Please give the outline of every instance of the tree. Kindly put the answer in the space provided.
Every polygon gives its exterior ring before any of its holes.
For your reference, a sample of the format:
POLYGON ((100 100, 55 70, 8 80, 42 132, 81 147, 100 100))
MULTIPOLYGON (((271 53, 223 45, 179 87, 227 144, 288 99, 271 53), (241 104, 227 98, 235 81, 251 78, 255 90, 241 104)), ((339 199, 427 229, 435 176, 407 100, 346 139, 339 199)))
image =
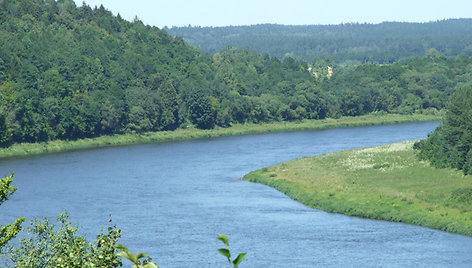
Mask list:
POLYGON ((466 174, 472 173, 472 82, 464 85, 459 86, 456 91, 452 96, 448 106, 444 122, 426 139, 415 144, 415 148, 420 150, 419 157, 430 161, 434 166, 442 168, 447 167, 455 168, 461 170, 466 174))
MULTIPOLYGON (((408 44, 400 50, 419 49, 413 55, 427 55, 410 61, 406 61, 412 54, 404 55, 401 62, 390 65, 358 64, 364 59, 371 61, 389 61, 399 59, 397 55, 382 56, 382 45, 373 45, 372 39, 353 38, 347 29, 365 33, 379 31, 367 25, 355 27, 351 25, 327 27, 320 32, 313 27, 290 28, 284 35, 293 30, 301 48, 280 44, 272 34, 287 27, 265 25, 259 26, 262 33, 271 33, 266 42, 277 44, 281 58, 258 54, 248 48, 229 47, 211 55, 186 44, 181 37, 173 37, 163 30, 145 25, 137 19, 133 22, 126 21, 108 11, 102 6, 92 9, 84 3, 78 8, 73 0, 0 0, 0 41, 0 79, 0 146, 8 146, 15 143, 48 141, 56 139, 75 139, 131 132, 173 130, 187 123, 192 123, 199 128, 211 128, 215 125, 227 127, 236 122, 252 122, 257 123, 285 120, 320 119, 330 116, 362 115, 374 111, 409 113, 429 108, 442 109, 457 83, 472 80, 472 59, 464 55, 455 59, 448 51, 467 44, 468 37, 455 48, 439 43, 426 52, 434 42, 408 44), (321 33, 320 40, 305 47, 299 38, 305 39, 308 30, 321 33), (311 65, 301 62, 299 49, 308 49, 311 65), (328 76, 328 66, 334 69, 332 76, 328 76), (357 64, 338 64, 341 60, 357 64), (336 42, 336 35, 343 42, 336 42), (346 40, 340 37, 351 36, 346 40)), ((406 35, 391 25, 383 24, 384 30, 376 33, 381 37, 394 38, 384 29, 389 27, 401 36, 406 35)), ((471 20, 460 23, 464 33, 468 33, 471 20)), ((443 29, 435 26, 439 32, 449 33, 443 29)), ((397 48, 400 42, 391 39, 397 48)), ((250 41, 255 43, 259 37, 250 41)))
POLYGON ((101 111, 101 119, 100 123, 101 127, 101 132, 106 134, 110 134, 115 133, 120 131, 120 123, 122 119, 123 113, 122 109, 119 102, 114 97, 110 97, 102 102, 100 107, 101 111))
POLYGON ((4 114, 0 111, 0 147, 7 147, 11 144, 12 138, 11 130, 9 128, 6 122, 6 119, 4 114))
POLYGON ((156 92, 152 91, 148 88, 138 87, 134 87, 132 88, 128 88, 125 92, 128 109, 128 121, 126 127, 128 131, 143 132, 154 130, 157 130, 157 126, 161 115, 161 111, 160 106, 158 95, 156 92))
POLYGON ((179 105, 179 101, 176 89, 175 88, 171 79, 166 79, 163 84, 159 87, 158 92, 159 92, 162 104, 162 116, 160 124, 160 129, 165 130, 173 130, 177 128, 179 124, 179 116, 178 111, 179 105))
POLYGON ((10 77, 12 80, 17 78, 21 71, 22 64, 19 58, 15 55, 16 56, 11 57, 9 71, 10 77))
POLYGON ((210 99, 203 90, 198 89, 192 91, 189 96, 188 102, 188 106, 192 122, 199 128, 204 129, 210 129, 214 127, 216 119, 216 111, 214 111, 211 104, 210 99))
MULTIPOLYGON (((17 218, 15 222, 4 226, 0 225, 0 251, 5 244, 16 236, 21 229, 21 224, 24 220, 24 218, 17 218)), ((13 179, 13 173, 9 176, 4 176, 0 181, 0 205, 8 199, 17 189, 11 186, 13 179)))

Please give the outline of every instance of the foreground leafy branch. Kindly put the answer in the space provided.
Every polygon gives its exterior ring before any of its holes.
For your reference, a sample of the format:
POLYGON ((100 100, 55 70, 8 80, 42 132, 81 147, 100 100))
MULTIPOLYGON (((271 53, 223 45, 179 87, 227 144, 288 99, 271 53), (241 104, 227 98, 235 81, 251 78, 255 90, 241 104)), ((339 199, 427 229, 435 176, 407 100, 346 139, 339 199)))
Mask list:
POLYGON ((220 253, 221 254, 227 258, 230 265, 230 267, 238 268, 239 264, 246 258, 247 254, 248 253, 240 253, 232 262, 231 258, 231 254, 229 248, 229 240, 227 236, 223 234, 218 234, 217 239, 223 242, 224 243, 226 248, 217 249, 220 253))
POLYGON ((147 254, 139 252, 136 255, 130 252, 127 248, 122 245, 118 245, 115 247, 121 251, 117 255, 130 261, 135 264, 131 267, 134 268, 158 268, 158 266, 154 263, 153 263, 151 258, 147 254), (144 260, 143 261, 142 265, 140 259, 143 258, 148 258, 144 260))
POLYGON ((10 247, 9 249, 11 262, 17 267, 103 267, 118 267, 123 264, 117 254, 115 246, 117 241, 121 236, 121 231, 114 226, 109 228, 107 234, 101 234, 97 236, 97 241, 94 243, 89 242, 83 236, 77 235, 78 228, 70 223, 69 218, 69 214, 63 213, 57 219, 59 226, 53 224, 46 218, 42 221, 36 219, 31 222, 31 226, 26 229, 29 236, 21 239, 18 248, 10 247))
MULTIPOLYGON (((15 222, 4 226, 0 225, 0 251, 7 242, 15 237, 21 229, 21 223, 26 219, 22 218, 17 218, 15 222)), ((0 181, 0 205, 10 197, 17 189, 11 186, 13 179, 14 174, 13 173, 9 176, 4 176, 0 181)))

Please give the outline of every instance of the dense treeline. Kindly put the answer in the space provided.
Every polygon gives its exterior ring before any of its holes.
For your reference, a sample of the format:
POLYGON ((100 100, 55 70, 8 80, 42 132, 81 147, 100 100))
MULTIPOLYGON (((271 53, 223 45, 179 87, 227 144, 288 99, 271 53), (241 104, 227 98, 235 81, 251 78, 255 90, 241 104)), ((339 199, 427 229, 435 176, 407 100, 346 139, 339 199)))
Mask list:
POLYGON ((270 91, 272 87, 279 84, 280 90, 288 90, 303 81, 310 81, 310 74, 297 62, 290 60, 282 62, 268 57, 264 58, 248 51, 229 50, 213 55, 201 54, 178 37, 174 38, 158 28, 145 25, 137 19, 133 22, 128 22, 112 14, 103 7, 92 9, 86 5, 77 8, 72 0, 28 0, 24 1, 7 0, 0 2, 0 111, 1 143, 44 141, 54 139, 73 139, 114 133, 171 130, 183 125, 193 124, 201 128, 211 128, 216 124, 225 126, 232 122, 279 120, 288 108, 282 106, 282 101, 271 97, 252 98, 253 94, 270 91), (272 100, 277 103, 271 106, 275 111, 267 112, 264 106, 272 104, 272 100))
POLYGON ((421 159, 428 160, 435 166, 441 168, 449 167, 463 170, 464 174, 472 174, 472 83, 467 83, 460 86, 452 96, 450 102, 447 107, 447 112, 443 123, 426 139, 415 144, 415 148, 419 150, 419 156, 421 159))
POLYGON ((450 96, 458 85, 471 81, 472 77, 472 60, 468 57, 459 57, 455 59, 449 59, 439 54, 435 49, 427 50, 426 56, 404 63, 397 63, 389 65, 382 65, 364 64, 341 69, 329 79, 325 79, 320 86, 322 91, 329 91, 334 98, 335 110, 341 115, 349 115, 353 116, 376 111, 385 111, 395 113, 410 113, 426 109, 432 112, 443 109, 450 96))
POLYGON ((174 27, 167 29, 171 35, 183 37, 186 41, 198 47, 206 52, 213 53, 228 46, 246 48, 280 58, 289 56, 309 62, 331 58, 338 64, 347 63, 389 63, 410 60, 416 57, 421 57, 429 48, 434 48, 450 58, 463 54, 472 55, 472 19, 451 19, 447 20, 425 23, 410 23, 388 22, 377 24, 357 24, 288 26, 282 25, 266 24, 247 26, 208 27, 174 27))
POLYGON ((383 66, 368 64, 340 68, 329 60, 321 60, 311 65, 287 57, 282 60, 267 54, 260 55, 247 49, 227 48, 211 54, 202 53, 185 43, 182 38, 170 36, 167 32, 144 24, 136 18, 133 22, 128 22, 106 10, 103 6, 91 8, 85 4, 78 8, 72 0, 2 0, 0 4, 0 146, 6 146, 18 142, 34 142, 58 139, 74 139, 121 133, 172 130, 180 127, 195 126, 199 128, 227 127, 234 123, 255 123, 287 120, 317 119, 347 115, 360 115, 378 111, 407 113, 430 108, 440 110, 457 84, 471 78, 472 60, 468 57, 447 58, 434 49, 428 50, 425 56, 409 62, 383 66), (334 74, 327 71, 328 66, 333 67, 334 74))

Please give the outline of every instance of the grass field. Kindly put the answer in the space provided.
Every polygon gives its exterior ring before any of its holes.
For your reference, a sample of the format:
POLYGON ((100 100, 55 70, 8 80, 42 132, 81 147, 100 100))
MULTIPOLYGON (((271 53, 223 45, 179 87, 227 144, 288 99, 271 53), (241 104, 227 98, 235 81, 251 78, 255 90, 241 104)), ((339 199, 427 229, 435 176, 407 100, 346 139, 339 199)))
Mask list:
POLYGON ((297 122, 281 122, 262 124, 238 124, 228 128, 217 128, 209 130, 203 130, 192 128, 180 129, 173 131, 150 132, 142 134, 128 134, 108 136, 70 141, 59 140, 41 143, 27 143, 15 144, 7 148, 0 148, 0 158, 48 153, 52 153, 84 149, 89 149, 103 147, 150 143, 157 143, 228 136, 269 133, 274 132, 299 131, 322 129, 340 127, 375 125, 439 120, 441 117, 434 115, 423 115, 419 114, 411 115, 383 114, 370 114, 370 115, 355 117, 343 117, 338 119, 308 120, 297 122))
POLYGON ((341 152, 295 160, 252 172, 245 176, 245 180, 261 183, 274 187, 294 199, 310 207, 320 209, 325 211, 381 220, 409 223, 456 233, 472 236, 472 176, 465 176, 459 171, 448 169, 437 169, 432 167, 426 162, 418 161, 412 148, 413 142, 403 142, 389 145, 341 152))

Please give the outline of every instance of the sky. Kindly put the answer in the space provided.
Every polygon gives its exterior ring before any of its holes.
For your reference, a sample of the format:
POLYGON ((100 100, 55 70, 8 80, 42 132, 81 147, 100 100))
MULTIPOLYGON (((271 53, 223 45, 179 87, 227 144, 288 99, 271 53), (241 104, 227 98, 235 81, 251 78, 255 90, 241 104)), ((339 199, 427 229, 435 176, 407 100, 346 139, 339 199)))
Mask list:
POLYGON ((74 0, 79 7, 84 2, 93 8, 102 4, 115 15, 120 14, 124 19, 131 20, 137 16, 142 22, 159 28, 177 26, 229 26, 271 23, 290 25, 319 25, 349 23, 380 23, 386 21, 413 22, 427 22, 452 18, 472 18, 472 0, 323 0, 288 0, 283 1, 273 0, 141 0, 74 0))

